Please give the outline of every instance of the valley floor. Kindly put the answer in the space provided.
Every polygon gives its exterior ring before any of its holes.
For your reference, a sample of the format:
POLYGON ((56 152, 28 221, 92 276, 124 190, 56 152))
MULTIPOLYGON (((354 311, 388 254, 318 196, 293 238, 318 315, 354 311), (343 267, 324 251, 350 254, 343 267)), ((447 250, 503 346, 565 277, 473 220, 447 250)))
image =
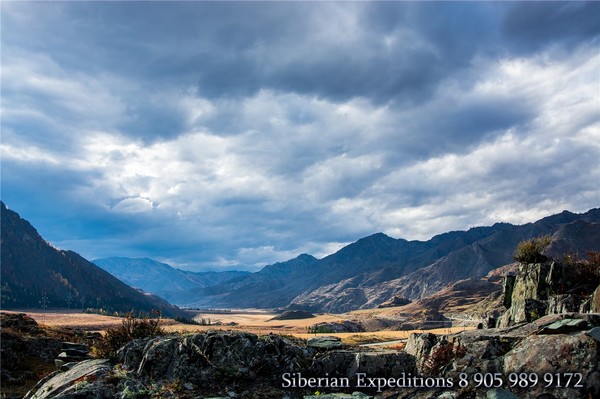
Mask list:
MULTIPOLYGON (((259 335, 263 335, 271 333, 296 336, 305 339, 316 336, 325 335, 334 335, 340 337, 344 343, 352 345, 386 342, 391 340, 390 345, 396 346, 399 340, 405 340, 414 332, 423 332, 423 329, 413 330, 387 330, 364 332, 327 333, 323 334, 308 333, 307 328, 318 323, 329 323, 355 319, 358 315, 353 313, 341 314, 318 314, 313 318, 293 320, 272 320, 277 314, 273 312, 256 309, 257 310, 214 311, 208 312, 190 311, 190 317, 199 322, 204 319, 208 325, 185 324, 171 319, 162 319, 161 324, 162 328, 168 332, 198 332, 208 330, 229 330, 246 331, 259 335)), ((21 309, 19 310, 2 310, 7 313, 25 313, 40 324, 52 327, 76 328, 88 331, 102 332, 111 327, 119 326, 123 318, 89 313, 84 313, 79 310, 65 309, 57 310, 21 309)), ((454 327, 431 329, 426 331, 436 334, 447 334, 474 329, 474 326, 454 326, 454 327)), ((364 315, 365 311, 360 311, 364 317, 382 317, 384 313, 393 312, 393 308, 382 310, 373 309, 368 315, 364 315)))

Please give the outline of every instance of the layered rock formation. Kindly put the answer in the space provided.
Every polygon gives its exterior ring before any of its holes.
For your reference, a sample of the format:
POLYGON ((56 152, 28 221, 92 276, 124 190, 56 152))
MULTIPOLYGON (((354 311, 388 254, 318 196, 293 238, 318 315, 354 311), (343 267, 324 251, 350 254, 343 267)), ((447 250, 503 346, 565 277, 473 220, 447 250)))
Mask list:
POLYGON ((582 262, 567 264, 554 261, 544 263, 519 265, 516 275, 506 275, 504 282, 503 303, 507 310, 499 320, 498 327, 505 327, 524 322, 530 322, 547 314, 556 314, 572 312, 588 312, 592 310, 597 311, 595 303, 600 285, 600 275, 597 265, 582 262))

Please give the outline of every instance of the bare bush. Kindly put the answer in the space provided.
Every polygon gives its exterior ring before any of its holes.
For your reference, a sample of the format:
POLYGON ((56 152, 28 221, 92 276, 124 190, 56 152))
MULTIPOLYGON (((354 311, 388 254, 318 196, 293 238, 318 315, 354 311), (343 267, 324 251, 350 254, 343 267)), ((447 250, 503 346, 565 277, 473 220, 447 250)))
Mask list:
POLYGON ((117 327, 109 328, 102 339, 94 346, 94 351, 97 356, 101 357, 115 359, 117 352, 120 348, 134 339, 152 337, 164 334, 164 332, 160 327, 160 311, 152 311, 156 318, 151 318, 146 315, 140 318, 136 318, 132 312, 128 313, 123 320, 121 325, 117 327))

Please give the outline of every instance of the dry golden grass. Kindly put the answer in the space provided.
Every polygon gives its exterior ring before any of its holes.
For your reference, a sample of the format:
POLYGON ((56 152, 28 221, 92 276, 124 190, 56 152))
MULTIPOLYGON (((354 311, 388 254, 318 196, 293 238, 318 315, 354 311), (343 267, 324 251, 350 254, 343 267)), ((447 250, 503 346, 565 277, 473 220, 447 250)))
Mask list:
MULTIPOLYGON (((322 322, 335 322, 357 318, 380 316, 399 310, 394 308, 362 310, 340 315, 326 314, 318 315, 314 318, 295 320, 269 320, 277 314, 263 311, 248 311, 216 313, 200 313, 195 316, 195 320, 210 319, 211 323, 222 323, 218 325, 199 325, 183 324, 171 319, 162 319, 161 326, 166 332, 178 332, 185 333, 200 332, 208 330, 229 330, 246 331, 260 335, 272 333, 292 335, 304 339, 316 336, 333 335, 340 337, 344 343, 352 345, 364 343, 400 340, 408 338, 412 332, 421 332, 426 330, 394 331, 385 330, 375 332, 312 334, 307 333, 307 327, 322 322), (235 325, 227 325, 227 323, 238 323, 235 325)), ((103 331, 110 327, 114 327, 121 324, 123 318, 119 317, 83 313, 74 310, 54 311, 25 310, 21 311, 5 311, 15 313, 25 313, 35 319, 38 323, 53 327, 79 328, 90 331, 103 331)), ((475 328, 473 327, 454 327, 428 330, 425 331, 437 334, 447 334, 475 328)))
POLYGON ((318 323, 327 322, 336 322, 345 320, 349 317, 345 315, 334 315, 330 314, 318 315, 314 318, 293 320, 271 320, 278 314, 272 312, 257 310, 240 310, 240 311, 217 313, 199 313, 193 318, 197 321, 205 320, 206 321, 210 320, 211 325, 204 326, 177 324, 171 325, 164 327, 168 331, 201 331, 209 329, 241 330, 261 334, 271 333, 289 334, 298 334, 306 332, 308 327, 318 323))
MULTIPOLYGON (((3 310, 3 312, 10 313, 24 313, 33 318, 38 324, 53 327, 78 328, 89 331, 103 331, 110 327, 119 326, 124 318, 119 317, 84 313, 78 310, 65 310, 53 311, 31 310, 21 310, 13 311, 3 310)), ((177 323, 171 319, 164 319, 163 322, 166 325, 171 325, 177 323)))

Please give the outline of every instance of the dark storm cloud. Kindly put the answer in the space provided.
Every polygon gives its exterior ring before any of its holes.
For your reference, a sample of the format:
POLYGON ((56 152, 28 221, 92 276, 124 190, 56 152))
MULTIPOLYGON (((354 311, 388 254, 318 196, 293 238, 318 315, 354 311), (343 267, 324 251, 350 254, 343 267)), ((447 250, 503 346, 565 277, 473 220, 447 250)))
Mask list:
MULTIPOLYGON (((126 119, 118 125, 122 133, 135 137, 139 137, 145 140, 152 141, 156 139, 164 140, 175 137, 185 132, 186 127, 184 115, 179 110, 165 103, 160 99, 153 100, 147 97, 148 93, 139 93, 139 97, 135 97, 130 100, 125 110, 126 119)), ((153 95, 160 98, 160 94, 153 95)))
MULTIPOLYGON (((365 97, 376 104, 394 100, 400 102, 419 102, 431 96, 440 80, 469 65, 471 59, 485 44, 489 37, 490 16, 468 9, 451 11, 454 18, 447 18, 445 13, 428 6, 409 4, 383 3, 379 4, 351 4, 347 8, 358 8, 368 16, 341 24, 336 32, 325 32, 325 24, 308 24, 301 35, 293 29, 283 32, 283 36, 272 42, 268 53, 261 53, 260 42, 249 41, 253 44, 231 58, 226 50, 219 59, 208 60, 206 72, 200 75, 199 90, 212 96, 248 94, 260 87, 317 96, 335 101, 345 101, 354 97, 365 97), (470 21, 457 28, 457 19, 470 21), (432 19, 431 23, 423 24, 423 19, 432 19), (476 36, 478 41, 466 40, 476 36), (437 17, 438 13, 446 17, 437 17)), ((315 14, 302 9, 300 14, 307 20, 315 14)), ((326 16, 330 10, 326 7, 321 11, 326 16)), ((448 8, 447 4, 437 6, 441 8, 448 8)))
MULTIPOLYGON (((478 9, 482 6, 457 8, 450 5, 386 4, 347 4, 343 7, 358 13, 365 12, 366 17, 340 24, 339 30, 328 32, 328 17, 336 19, 339 8, 326 3, 317 8, 298 3, 169 3, 147 3, 142 12, 136 3, 64 4, 63 13, 54 18, 50 17, 35 29, 51 41, 39 41, 32 47, 42 51, 51 44, 54 56, 61 62, 85 70, 103 69, 149 79, 158 88, 168 83, 196 84, 200 95, 207 97, 249 96, 264 88, 301 93, 341 101, 362 95, 378 103, 398 99, 402 101, 418 101, 431 95, 440 79, 469 64, 470 59, 487 41, 491 17, 478 9), (64 26, 59 17, 68 18, 72 23, 64 26), (381 35, 381 29, 388 31, 384 40, 381 35), (70 40, 75 36, 82 40, 70 40)), ((53 7, 48 3, 39 8, 53 7)))
MULTIPOLYGON (((542 44, 571 38, 580 39, 598 34, 598 3, 521 3, 513 5, 474 3, 390 3, 347 4, 343 7, 358 14, 357 20, 340 25, 340 31, 325 32, 327 15, 335 21, 339 8, 326 3, 316 7, 301 3, 206 3, 202 2, 148 3, 141 9, 137 3, 66 3, 60 16, 69 18, 71 23, 65 26, 59 18, 49 18, 33 28, 44 34, 44 40, 33 44, 39 51, 51 45, 58 60, 87 71, 100 68, 151 79, 157 87, 176 81, 197 84, 200 95, 210 97, 251 95, 264 88, 302 93, 342 101, 357 96, 365 96, 378 103, 395 99, 417 101, 432 94, 438 83, 455 71, 468 67, 474 55, 504 52, 506 47, 497 41, 499 27, 515 45, 530 44, 533 51, 542 44), (510 9, 501 22, 499 18, 506 8, 510 9), (83 40, 71 41, 74 36, 83 40)), ((37 8, 53 9, 53 5, 46 4, 37 8)))
POLYGON ((537 114, 534 105, 523 99, 507 98, 478 98, 473 101, 458 106, 447 104, 448 109, 436 109, 435 117, 428 121, 422 122, 418 128, 421 133, 419 137, 424 143, 428 143, 429 154, 425 148, 419 153, 425 157, 447 152, 460 153, 470 151, 484 140, 490 140, 509 129, 529 122, 537 114), (433 146, 428 139, 437 141, 433 146), (518 102, 519 106, 515 106, 518 102))
POLYGON ((553 43, 557 43, 569 45, 576 45, 582 41, 598 37, 600 33, 600 3, 592 1, 586 2, 560 2, 515 2, 503 18, 501 27, 504 34, 510 41, 512 45, 524 52, 531 52, 553 43))

